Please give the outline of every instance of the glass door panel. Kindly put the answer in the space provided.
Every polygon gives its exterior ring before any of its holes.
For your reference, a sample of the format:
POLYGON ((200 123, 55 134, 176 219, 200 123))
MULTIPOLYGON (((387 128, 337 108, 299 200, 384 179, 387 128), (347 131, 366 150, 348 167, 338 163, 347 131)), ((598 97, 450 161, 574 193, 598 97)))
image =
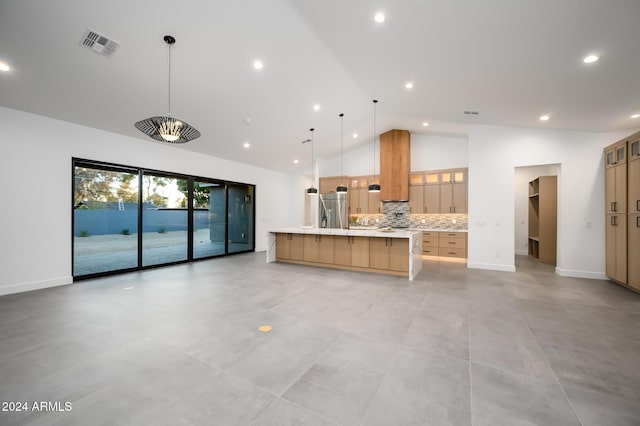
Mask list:
POLYGON ((142 178, 143 203, 142 208, 142 266, 155 265, 187 260, 188 252, 188 178, 145 173, 142 178))
POLYGON ((137 238, 138 226, 138 174, 136 170, 125 171, 92 165, 76 163, 74 167, 73 212, 73 276, 77 277, 138 267, 138 242, 137 238))
POLYGON ((251 185, 228 184, 228 253, 231 253, 254 250, 254 187, 251 185))
POLYGON ((193 215, 193 258, 200 258, 226 254, 225 240, 226 242, 226 192, 224 184, 212 182, 195 180, 194 184, 193 195, 194 210, 193 215))

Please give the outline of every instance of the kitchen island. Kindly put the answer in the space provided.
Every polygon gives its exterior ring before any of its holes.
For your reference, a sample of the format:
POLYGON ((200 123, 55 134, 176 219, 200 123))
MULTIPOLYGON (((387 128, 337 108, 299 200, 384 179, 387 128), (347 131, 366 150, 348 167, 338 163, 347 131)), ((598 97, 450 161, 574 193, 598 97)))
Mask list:
POLYGON ((268 234, 267 263, 275 261, 324 267, 405 276, 412 281, 422 267, 422 235, 420 231, 398 230, 385 231, 377 229, 351 229, 309 228, 301 227, 299 228, 284 228, 271 230, 268 234))

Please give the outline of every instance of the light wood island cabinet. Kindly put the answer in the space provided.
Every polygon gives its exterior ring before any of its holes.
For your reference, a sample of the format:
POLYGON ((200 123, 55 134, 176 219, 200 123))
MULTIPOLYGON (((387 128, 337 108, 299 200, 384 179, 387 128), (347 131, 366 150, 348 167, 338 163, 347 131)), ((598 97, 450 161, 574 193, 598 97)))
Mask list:
POLYGON ((303 235, 291 233, 279 233, 277 236, 277 251, 276 256, 281 259, 299 260, 299 261, 303 260, 303 252, 304 242, 303 235))
POLYGON ((334 236, 334 262, 338 265, 369 268, 369 253, 370 247, 369 242, 369 238, 365 237, 351 236, 334 236))
POLYGON ((284 228, 268 232, 267 262, 277 261, 326 267, 404 276, 412 280, 422 268, 422 233, 418 231, 401 231, 383 232, 375 230, 354 230, 314 228, 306 229, 284 228), (293 259, 292 235, 297 235, 296 242, 302 241, 298 259, 293 259))

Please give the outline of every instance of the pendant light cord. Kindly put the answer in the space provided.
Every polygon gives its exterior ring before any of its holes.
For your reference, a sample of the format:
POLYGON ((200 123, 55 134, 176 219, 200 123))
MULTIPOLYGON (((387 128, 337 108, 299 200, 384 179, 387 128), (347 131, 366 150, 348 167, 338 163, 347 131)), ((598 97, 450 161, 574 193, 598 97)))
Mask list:
POLYGON ((373 165, 373 169, 374 173, 373 178, 375 181, 376 171, 375 159, 376 143, 376 105, 378 101, 377 100, 373 100, 373 165))
POLYGON ((169 64, 168 67, 168 115, 171 116, 171 44, 169 44, 168 57, 169 64))
POLYGON ((343 113, 339 114, 339 115, 341 123, 340 128, 340 137, 341 153, 340 160, 341 158, 340 164, 341 180, 341 184, 342 186, 344 177, 343 172, 343 118, 344 114, 343 113))
POLYGON ((311 144, 312 164, 312 181, 311 185, 312 189, 314 187, 315 179, 315 173, 314 154, 314 145, 313 136, 314 128, 312 128, 310 129, 311 135, 311 144))

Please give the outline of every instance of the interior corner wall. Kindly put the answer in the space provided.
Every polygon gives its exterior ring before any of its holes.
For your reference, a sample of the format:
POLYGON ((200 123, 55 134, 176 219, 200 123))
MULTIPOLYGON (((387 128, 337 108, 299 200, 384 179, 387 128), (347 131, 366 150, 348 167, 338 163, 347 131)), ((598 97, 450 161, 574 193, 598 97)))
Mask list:
POLYGON ((560 164, 560 174, 558 180, 558 221, 557 272, 561 275, 590 278, 605 278, 604 182, 603 147, 633 132, 620 132, 598 133, 548 129, 516 128, 492 126, 472 126, 469 135, 469 225, 468 268, 514 271, 514 182, 515 168, 543 164, 560 164))
MULTIPOLYGON (((0 106, 0 126, 3 130, 4 149, 0 159, 0 177, 4 184, 3 193, 4 206, 0 211, 0 222, 3 226, 1 245, 3 254, 0 258, 0 295, 72 283, 71 241, 72 157, 81 158, 239 182, 256 185, 256 251, 266 250, 268 229, 290 225, 290 192, 281 189, 289 187, 290 175, 283 173, 196 153, 174 146, 133 138, 6 108, 0 106)), ((210 143, 204 134, 200 143, 210 143)))

